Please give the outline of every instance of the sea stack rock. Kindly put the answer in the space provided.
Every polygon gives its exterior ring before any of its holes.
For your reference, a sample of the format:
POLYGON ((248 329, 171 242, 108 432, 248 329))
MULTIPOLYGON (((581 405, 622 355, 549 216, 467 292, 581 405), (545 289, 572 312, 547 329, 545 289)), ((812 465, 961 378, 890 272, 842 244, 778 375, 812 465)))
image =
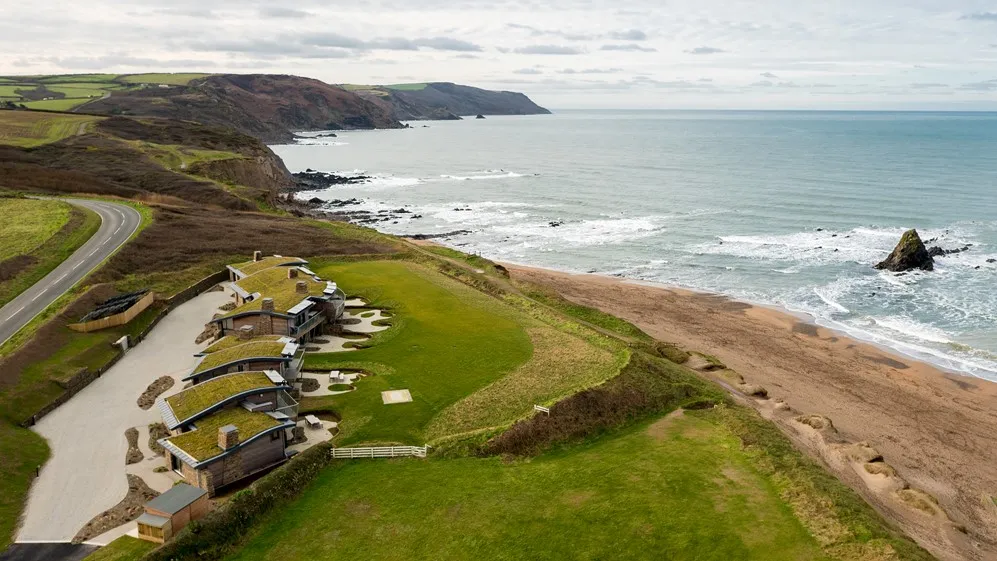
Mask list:
POLYGON ((899 243, 886 260, 876 265, 875 269, 903 272, 916 269, 932 271, 934 266, 934 261, 915 229, 911 229, 904 233, 899 243))

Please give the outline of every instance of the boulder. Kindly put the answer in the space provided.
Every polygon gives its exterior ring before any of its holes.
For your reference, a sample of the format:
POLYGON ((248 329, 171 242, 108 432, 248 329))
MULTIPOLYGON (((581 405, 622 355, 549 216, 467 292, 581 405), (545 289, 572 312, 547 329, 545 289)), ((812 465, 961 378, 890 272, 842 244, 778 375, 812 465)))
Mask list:
POLYGON ((927 271, 933 270, 934 261, 916 230, 912 229, 904 233, 899 243, 887 259, 875 266, 876 269, 898 272, 903 272, 916 269, 927 271))

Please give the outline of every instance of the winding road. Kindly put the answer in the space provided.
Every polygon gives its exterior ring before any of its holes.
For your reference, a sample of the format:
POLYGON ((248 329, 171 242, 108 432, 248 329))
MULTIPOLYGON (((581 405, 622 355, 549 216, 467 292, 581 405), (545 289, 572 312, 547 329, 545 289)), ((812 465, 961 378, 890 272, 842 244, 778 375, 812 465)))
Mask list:
POLYGON ((5 342, 100 264, 126 242, 139 227, 142 220, 140 213, 130 206, 101 201, 78 199, 61 199, 74 205, 94 211, 100 216, 102 223, 97 232, 77 251, 45 277, 0 309, 0 344, 5 342))

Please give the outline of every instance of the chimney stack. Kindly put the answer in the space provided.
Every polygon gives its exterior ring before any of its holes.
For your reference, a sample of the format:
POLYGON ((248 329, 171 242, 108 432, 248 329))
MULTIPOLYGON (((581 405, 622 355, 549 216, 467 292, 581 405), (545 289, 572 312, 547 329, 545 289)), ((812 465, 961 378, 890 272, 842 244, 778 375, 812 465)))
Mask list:
POLYGON ((253 260, 254 262, 258 262, 262 260, 262 251, 255 251, 253 256, 253 260))
POLYGON ((299 294, 308 294, 308 285, 306 281, 298 281, 296 284, 296 292, 299 294))
POLYGON ((228 450, 238 445, 239 443, 239 433, 237 427, 233 425, 227 425, 219 428, 218 437, 218 446, 223 450, 228 450))
POLYGON ((255 334, 255 329, 253 325, 245 325, 240 327, 238 331, 238 338, 241 340, 249 340, 253 338, 255 334))
POLYGON ((261 306, 262 311, 269 312, 274 312, 274 302, 273 298, 263 298, 261 306))
POLYGON ((293 267, 288 269, 288 278, 291 279, 296 279, 298 276, 298 269, 293 267))

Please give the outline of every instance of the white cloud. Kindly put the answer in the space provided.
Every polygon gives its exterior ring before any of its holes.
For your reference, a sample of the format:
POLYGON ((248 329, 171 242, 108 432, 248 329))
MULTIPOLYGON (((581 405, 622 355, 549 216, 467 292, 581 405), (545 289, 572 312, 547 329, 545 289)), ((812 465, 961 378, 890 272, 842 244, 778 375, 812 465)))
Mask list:
POLYGON ((981 0, 843 0, 830 4, 777 0, 734 2, 722 0, 670 0, 665 11, 657 0, 551 0, 545 3, 504 0, 419 1, 381 0, 342 1, 298 0, 292 4, 261 0, 90 0, 62 3, 56 11, 21 2, 0 2, 0 74, 166 71, 270 72, 306 75, 334 83, 402 82, 432 80, 462 82, 485 87, 522 90, 547 106, 690 107, 893 107, 956 108, 974 104, 997 109, 996 10, 981 0), (59 41, 41 41, 56 30, 59 41))

